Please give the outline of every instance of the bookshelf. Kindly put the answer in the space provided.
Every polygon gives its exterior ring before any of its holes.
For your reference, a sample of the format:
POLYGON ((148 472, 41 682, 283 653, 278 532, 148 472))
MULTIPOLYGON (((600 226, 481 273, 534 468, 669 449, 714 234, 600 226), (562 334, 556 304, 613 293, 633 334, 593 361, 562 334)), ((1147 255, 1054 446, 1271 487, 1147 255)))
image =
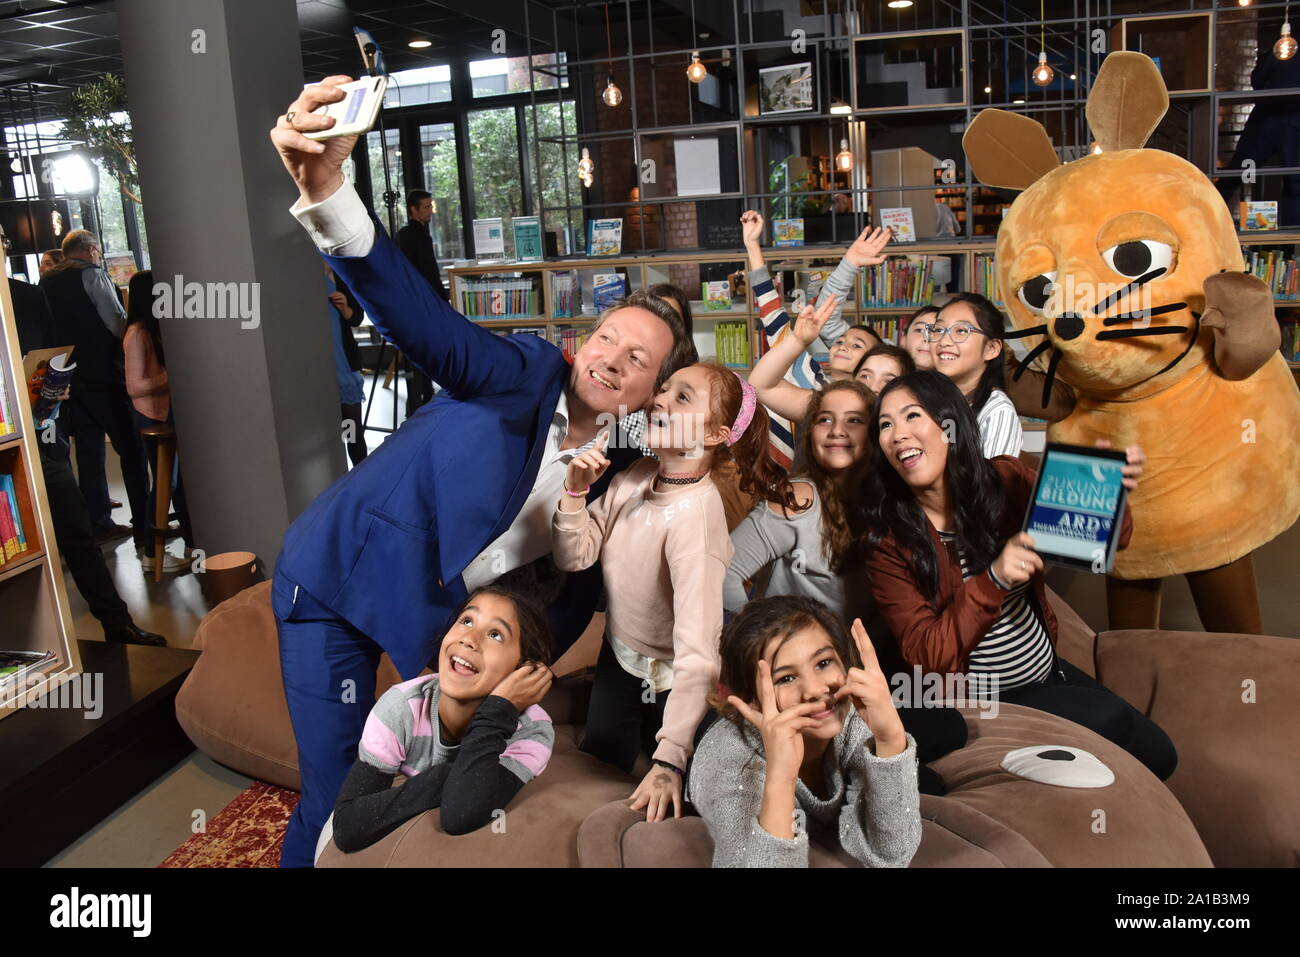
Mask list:
POLYGON ((13 307, 7 281, 0 283, 0 393, 9 431, 0 436, 0 476, 8 476, 2 487, 11 488, 26 547, 22 551, 0 550, 0 621, 0 650, 48 652, 51 657, 9 679, 0 678, 0 720, 11 715, 31 698, 46 694, 79 672, 81 667, 40 463, 39 436, 31 422, 13 307))
MULTIPOLYGON (((696 346, 702 358, 721 358, 721 341, 714 326, 718 323, 743 322, 749 330, 747 361, 736 366, 750 369, 760 354, 758 311, 746 282, 743 294, 733 283, 733 296, 728 309, 706 310, 701 283, 748 275, 745 252, 709 250, 610 257, 603 259, 564 259, 542 262, 453 265, 449 268, 456 303, 472 283, 495 277, 506 282, 526 278, 536 286, 537 313, 524 318, 470 316, 495 331, 534 331, 560 346, 567 330, 575 349, 597 315, 590 292, 597 274, 619 273, 626 277, 629 291, 671 281, 692 296, 696 346)), ((930 300, 906 295, 880 298, 879 276, 901 260, 922 279, 908 288, 932 289, 935 298, 963 289, 973 289, 1002 306, 993 260, 996 246, 992 240, 923 240, 889 247, 892 252, 885 266, 861 270, 859 281, 843 310, 849 324, 866 323, 886 340, 897 343, 899 320, 930 300), (926 285, 922 263, 932 268, 944 262, 950 275, 944 283, 942 270, 926 285)), ((767 248, 763 251, 770 271, 782 285, 786 306, 793 289, 825 278, 841 260, 846 245, 767 248)), ((1299 232, 1244 232, 1238 235, 1248 264, 1253 251, 1259 254, 1255 271, 1269 269, 1265 252, 1251 247, 1292 247, 1282 258, 1293 263, 1300 243, 1299 232)), ((1289 274, 1277 266, 1276 252, 1269 276, 1295 278, 1294 266, 1289 274)), ((1300 299, 1276 298, 1278 309, 1300 308, 1300 299)))

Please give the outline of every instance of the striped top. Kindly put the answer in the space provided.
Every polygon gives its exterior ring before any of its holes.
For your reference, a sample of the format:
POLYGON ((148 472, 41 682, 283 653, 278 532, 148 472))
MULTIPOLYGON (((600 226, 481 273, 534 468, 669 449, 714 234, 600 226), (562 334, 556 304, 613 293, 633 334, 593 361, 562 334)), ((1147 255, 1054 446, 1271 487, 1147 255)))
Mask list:
POLYGON ((1023 431, 1020 420, 1013 403, 1004 391, 994 388, 982 408, 977 414, 977 420, 980 431, 982 451, 986 459, 1000 455, 1018 456, 1023 449, 1023 431))
MULTIPOLYGON (((441 737, 438 716, 439 684, 437 674, 421 676, 393 686, 379 699, 367 719, 359 746, 359 760, 385 773, 413 777, 437 765, 454 762, 459 742, 448 743, 441 737)), ((499 758, 500 763, 526 784, 546 767, 554 745, 554 731, 550 718, 540 706, 534 704, 520 714, 517 728, 499 758)))
MULTIPOLYGON (((1027 597, 1032 579, 1007 591, 1003 600, 1000 616, 983 640, 970 652, 966 674, 997 675, 996 691, 1003 692, 1027 685, 1044 682, 1050 674, 1055 661, 1055 653, 1047 630, 1034 611, 1027 597)), ((972 577, 965 554, 958 552, 964 581, 972 577)), ((955 534, 940 531, 939 536, 945 544, 955 541, 955 534)))

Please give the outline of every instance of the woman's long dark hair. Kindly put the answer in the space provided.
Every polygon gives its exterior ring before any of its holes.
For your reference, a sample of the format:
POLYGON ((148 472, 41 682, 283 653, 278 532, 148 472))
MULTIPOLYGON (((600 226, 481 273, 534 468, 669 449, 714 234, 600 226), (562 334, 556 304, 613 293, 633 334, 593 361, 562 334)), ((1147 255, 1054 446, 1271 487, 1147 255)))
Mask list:
MULTIPOLYGON (((987 361, 980 379, 968 400, 976 415, 980 412, 995 388, 1005 392, 1005 366, 1006 348, 1003 339, 1006 325, 1004 316, 992 301, 976 293, 962 292, 954 295, 943 305, 941 311, 954 303, 963 302, 970 306, 978 324, 988 340, 1003 342, 1003 347, 993 359, 987 361)), ((983 340, 978 347, 983 348, 983 340)))
POLYGON ((860 382, 850 379, 829 383, 812 395, 804 418, 796 430, 797 441, 794 474, 808 477, 816 489, 821 505, 821 532, 823 552, 831 569, 838 575, 850 564, 854 549, 854 543, 862 531, 855 520, 860 514, 857 498, 862 488, 862 478, 871 463, 869 452, 847 478, 842 491, 835 479, 815 458, 812 440, 813 425, 820 414, 826 397, 838 391, 851 391, 864 403, 864 415, 869 423, 874 415, 875 395, 860 382))
POLYGON ((938 558, 926 516, 910 487, 903 481, 893 461, 880 447, 879 411, 889 394, 905 389, 935 422, 945 429, 949 443, 944 478, 956 510, 956 547, 967 559, 969 571, 976 575, 986 570, 1003 546, 1001 533, 1005 496, 999 474, 982 452, 978 423, 973 410, 953 381, 935 370, 920 370, 889 381, 877 399, 877 414, 871 422, 870 437, 874 450, 873 466, 866 479, 863 498, 867 528, 866 549, 875 549, 890 533, 900 547, 910 553, 910 569, 922 592, 933 601, 938 591, 938 558))
POLYGON ((166 365, 158 318, 154 314, 153 278, 151 270, 143 270, 135 273, 129 280, 128 297, 127 326, 139 323, 150 336, 159 364, 165 367, 166 365))

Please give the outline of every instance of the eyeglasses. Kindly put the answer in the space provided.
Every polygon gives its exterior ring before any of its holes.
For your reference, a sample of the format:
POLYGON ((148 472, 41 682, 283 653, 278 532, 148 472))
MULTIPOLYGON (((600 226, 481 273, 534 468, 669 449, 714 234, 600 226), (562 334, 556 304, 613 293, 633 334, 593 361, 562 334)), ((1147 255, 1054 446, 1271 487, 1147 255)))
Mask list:
POLYGON ((984 331, 968 323, 958 323, 950 327, 946 327, 935 324, 926 324, 923 329, 926 342, 939 342, 945 334, 949 335, 953 342, 957 344, 965 342, 972 333, 987 335, 984 331))

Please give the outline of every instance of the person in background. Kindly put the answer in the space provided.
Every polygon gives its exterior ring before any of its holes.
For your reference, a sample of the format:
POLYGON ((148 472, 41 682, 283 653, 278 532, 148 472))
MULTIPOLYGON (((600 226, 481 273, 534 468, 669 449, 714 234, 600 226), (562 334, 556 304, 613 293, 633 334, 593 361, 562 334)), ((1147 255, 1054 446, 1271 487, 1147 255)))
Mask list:
POLYGON ((854 375, 854 380, 861 382, 874 394, 878 394, 889 381, 902 375, 915 371, 915 364, 906 350, 890 344, 881 344, 870 350, 859 363, 854 375))
POLYGON ((42 278, 53 268, 64 261, 64 257, 62 249, 58 248, 52 248, 44 251, 41 256, 39 267, 39 277, 42 278))
POLYGON ((647 292, 662 299, 675 309, 682 318, 688 338, 693 335, 693 316, 689 297, 682 289, 670 283, 660 283, 649 288, 647 292))
POLYGON ((350 462, 356 467, 368 454, 362 417, 362 405, 364 401, 364 380, 360 371, 362 367, 360 354, 351 330, 360 325, 365 313, 345 284, 330 268, 328 263, 323 261, 328 291, 327 297, 332 315, 332 333, 336 371, 339 386, 342 426, 350 462))
POLYGON ((903 346, 910 356, 917 370, 930 369, 934 368, 934 361, 931 350, 928 330, 938 317, 939 309, 938 305, 929 304, 919 308, 902 324, 901 330, 903 346))
MULTIPOLYGON (((429 227, 433 214, 432 196, 428 191, 417 189, 408 192, 406 199, 408 222, 397 231, 396 242, 402 252, 443 301, 450 303, 450 298, 442 280, 429 227)), ((408 418, 434 395, 433 381, 424 370, 412 367, 408 376, 407 387, 408 391, 406 414, 408 418)))
POLYGON ((126 325, 126 315, 116 289, 102 265, 102 248, 95 234, 83 229, 68 232, 61 245, 66 260, 53 268, 39 281, 53 314, 56 345, 74 345, 76 366, 68 408, 71 433, 77 444, 77 471, 80 488, 96 531, 115 534, 122 530, 113 521, 104 470, 104 438, 106 434, 119 458, 132 515, 132 532, 138 550, 152 548, 151 517, 148 513, 149 485, 145 448, 134 426, 124 378, 122 338, 126 325))
MULTIPOLYGON (((131 397, 133 422, 137 433, 146 428, 164 425, 174 427, 169 386, 159 322, 154 313, 153 278, 151 269, 134 273, 129 282, 127 325, 123 336, 124 376, 127 393, 131 397)), ((164 550, 163 571, 169 574, 187 569, 194 542, 178 457, 174 458, 172 475, 157 475, 154 459, 148 459, 153 482, 149 494, 149 515, 153 517, 158 489, 163 481, 171 488, 171 499, 178 518, 187 558, 176 557, 164 550)), ((141 566, 148 571, 154 570, 155 561, 152 543, 140 553, 141 566)))
MULTIPOLYGON (((57 547, 66 562, 76 588, 86 602, 90 612, 102 625, 105 641, 160 646, 167 644, 164 636, 139 628, 117 590, 95 537, 87 510, 71 466, 68 439, 56 429, 52 434, 54 441, 37 441, 57 547)), ((56 348, 67 343, 54 342, 52 316, 44 294, 35 286, 10 278, 9 283, 16 323, 20 350, 25 354, 38 349, 56 348)))

